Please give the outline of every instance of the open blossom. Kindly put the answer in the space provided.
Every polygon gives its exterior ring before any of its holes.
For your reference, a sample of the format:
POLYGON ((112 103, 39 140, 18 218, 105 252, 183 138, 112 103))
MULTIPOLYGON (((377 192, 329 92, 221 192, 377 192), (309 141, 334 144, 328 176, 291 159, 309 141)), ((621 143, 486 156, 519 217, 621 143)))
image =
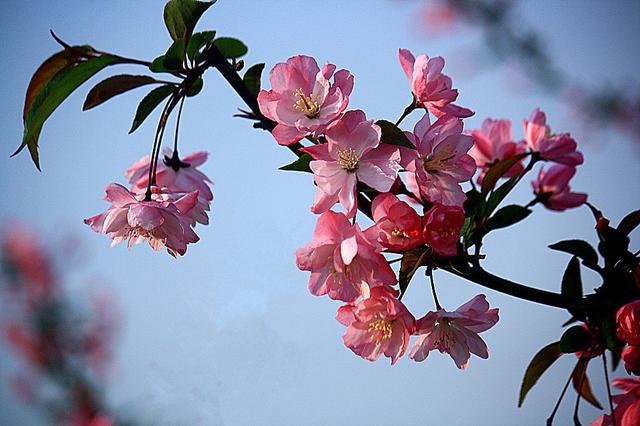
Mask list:
POLYGON ((387 287, 376 287, 371 290, 370 297, 362 300, 356 305, 347 305, 339 311, 337 318, 340 322, 347 326, 343 339, 345 345, 358 355, 370 361, 376 360, 383 354, 391 359, 393 365, 405 352, 414 328, 414 318, 401 301, 397 299, 399 292, 387 287))
MULTIPOLYGON (((158 161, 156 175, 156 180, 155 184, 159 187, 165 188, 174 193, 189 193, 197 190, 200 197, 209 202, 213 200, 213 194, 210 188, 211 181, 205 174, 196 168, 202 165, 207 159, 208 153, 203 151, 197 152, 180 159, 180 166, 178 167, 177 160, 173 158, 173 153, 170 149, 165 147, 164 152, 165 158, 158 161)), ((132 184, 131 191, 137 194, 143 193, 147 190, 150 162, 150 156, 148 155, 143 157, 132 165, 125 173, 125 177, 132 184)))
MULTIPOLYGON (((507 120, 500 119, 496 120, 488 118, 483 121, 481 129, 473 130, 471 134, 473 138, 474 144, 469 153, 475 160, 476 164, 482 171, 478 178, 478 183, 482 183, 484 175, 491 166, 498 162, 512 157, 526 151, 523 142, 517 143, 513 140, 511 122, 507 120)), ((520 173, 524 168, 520 160, 510 168, 503 176, 510 177, 520 173)))
POLYGON ((578 143, 567 133, 552 136, 549 128, 546 123, 546 117, 545 113, 536 108, 532 113, 529 120, 524 120, 523 124, 526 143, 532 151, 540 153, 541 158, 562 164, 576 166, 583 163, 583 154, 576 150, 578 143))
POLYGON ((430 58, 423 54, 415 58, 409 50, 405 49, 399 49, 399 59, 402 68, 410 82, 411 88, 418 105, 426 109, 437 117, 445 115, 450 115, 456 117, 468 117, 473 116, 474 112, 466 108, 458 106, 452 103, 458 98, 458 91, 452 88, 452 82, 451 78, 441 73, 446 61, 441 57, 436 57, 430 58))
POLYGON ((471 179, 476 169, 475 160, 467 153, 473 145, 472 137, 462 134, 463 127, 462 120, 445 115, 431 125, 429 117, 427 113, 423 118, 416 123, 413 133, 405 132, 410 141, 416 146, 416 150, 402 149, 402 164, 409 171, 415 173, 418 186, 423 197, 433 203, 462 206, 466 197, 459 183, 471 179))
POLYGON ((423 232, 423 236, 426 243, 438 254, 442 256, 455 256, 458 251, 457 245, 460 238, 460 233, 465 221, 464 211, 461 207, 453 206, 447 206, 439 204, 434 204, 425 215, 423 221, 424 225, 423 232))
POLYGON ((357 224, 352 225, 344 214, 331 211, 327 211, 319 217, 312 242, 296 251, 296 261, 299 269, 310 271, 309 289, 311 293, 317 296, 328 294, 330 298, 347 302, 351 302, 357 299, 363 292, 368 293, 369 288, 385 285, 393 285, 396 281, 395 274, 385 259, 367 239, 357 224))
POLYGON ((593 421, 589 426, 612 426, 616 424, 622 426, 637 426, 640 422, 640 378, 619 378, 612 381, 613 386, 623 391, 622 394, 615 395, 611 398, 616 405, 614 410, 615 424, 611 415, 606 414, 593 421))
POLYGON ((547 169, 541 168, 536 181, 532 181, 532 186, 537 197, 547 208, 557 211, 562 211, 571 208, 577 207, 583 204, 587 201, 587 194, 571 192, 569 182, 575 174, 576 170, 575 166, 568 166, 560 164, 556 164, 547 169))
POLYGON ((268 118, 279 124, 271 131, 277 142, 281 145, 290 145, 311 134, 317 136, 346 109, 353 86, 353 76, 346 70, 342 69, 334 74, 336 66, 327 62, 321 70, 314 58, 302 54, 288 59, 286 63, 277 63, 270 73, 271 91, 262 90, 257 97, 261 113, 268 118), (329 82, 333 75, 334 83, 329 82))
POLYGON ((327 142, 302 149, 315 159, 309 163, 314 175, 314 179, 318 187, 316 199, 311 209, 316 214, 326 211, 339 201, 349 217, 353 217, 357 209, 357 200, 356 185, 359 180, 379 192, 388 192, 397 178, 399 168, 400 154, 398 147, 380 143, 381 129, 371 120, 367 120, 364 112, 360 110, 347 111, 343 116, 328 127, 325 134, 327 142))
POLYGON ((128 247, 146 240, 154 250, 158 251, 165 247, 171 256, 184 255, 188 244, 197 242, 199 238, 191 228, 185 216, 196 204, 198 200, 198 192, 194 191, 173 202, 165 201, 149 201, 139 200, 144 196, 135 194, 118 184, 113 183, 106 186, 106 200, 113 203, 106 212, 84 220, 94 231, 104 234, 108 234, 113 241, 112 246, 128 239, 128 247))
POLYGON ((423 244, 422 229, 422 219, 414 209, 393 194, 389 193, 384 193, 379 195, 373 200, 371 209, 372 211, 373 219, 376 223, 370 229, 374 228, 374 234, 383 247, 396 251, 404 251, 409 250, 423 244))
POLYGON ((622 359, 625 364, 625 369, 631 374, 640 375, 640 299, 622 306, 616 314, 616 321, 619 326, 617 330, 617 337, 630 345, 622 352, 622 359))
POLYGON ((484 295, 480 294, 451 313, 441 309, 436 312, 430 312, 416 322, 416 333, 419 337, 410 351, 410 358, 416 361, 422 361, 427 358, 430 351, 437 349, 442 353, 448 353, 460 370, 468 367, 471 352, 484 359, 488 358, 488 350, 485 342, 479 337, 478 333, 485 331, 495 325, 499 319, 498 308, 489 309, 489 305, 484 295))

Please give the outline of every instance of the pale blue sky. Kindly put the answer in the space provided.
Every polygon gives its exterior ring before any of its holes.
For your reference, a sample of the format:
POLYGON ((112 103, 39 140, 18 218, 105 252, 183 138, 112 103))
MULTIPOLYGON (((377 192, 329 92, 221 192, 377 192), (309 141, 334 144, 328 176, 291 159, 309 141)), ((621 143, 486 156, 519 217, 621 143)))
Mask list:
MULTIPOLYGON (((434 352, 423 364, 404 359, 392 368, 386 358, 372 364, 357 357, 342 345, 343 327, 333 319, 339 303, 307 293, 308 273, 296 270, 294 250, 311 240, 316 217, 308 211, 316 190, 309 175, 276 171, 293 158, 266 133, 252 129, 248 122, 230 117, 243 104, 214 71, 207 72, 203 94, 186 102, 181 134, 181 153, 207 149, 212 159, 202 168, 215 182, 211 225, 196 228, 201 240, 177 261, 146 246, 109 248, 109 240, 90 231, 81 220, 106 208, 102 190, 109 181, 124 183, 123 170, 149 150, 154 126, 147 122, 134 136, 126 135, 142 90, 125 95, 84 114, 80 109, 90 84, 71 96, 45 126, 41 140, 42 174, 36 171, 26 153, 9 160, 21 137, 23 95, 33 70, 58 48, 47 32, 52 28, 66 41, 148 60, 164 52, 170 41, 162 20, 161 0, 113 0, 19 1, 0 1, 0 35, 3 41, 0 119, 4 135, 0 156, 0 190, 6 197, 0 208, 0 224, 19 218, 48 237, 73 232, 89 253, 87 272, 105 277, 122 307, 124 328, 118 341, 115 371, 107 392, 114 407, 152 425, 321 425, 363 424, 536 425, 544 422, 575 359, 570 355, 559 361, 531 393, 523 408, 515 406, 524 369, 536 350, 559 337, 566 312, 520 301, 438 272, 440 302, 451 310, 481 291, 500 310, 501 322, 483 335, 492 353, 487 361, 474 358, 468 371, 458 371, 450 359, 434 352)), ((571 186, 586 193, 615 222, 638 205, 639 146, 610 130, 596 134, 584 132, 558 101, 537 90, 515 93, 508 88, 514 76, 502 66, 465 68, 469 50, 479 46, 478 31, 461 29, 437 38, 427 37, 414 26, 419 1, 278 1, 220 0, 205 16, 198 27, 243 39, 249 47, 246 63, 266 62, 268 68, 301 52, 350 70, 357 79, 349 107, 364 109, 369 117, 395 119, 411 97, 397 58, 397 48, 446 57, 446 70, 461 93, 458 103, 477 111, 464 127, 476 128, 486 116, 513 119, 515 136, 522 137, 520 122, 538 105, 547 112, 553 130, 576 133, 586 158, 571 186)), ((575 1, 526 1, 518 8, 524 24, 542 31, 559 66, 581 84, 633 81, 640 66, 640 51, 631 41, 640 39, 640 3, 632 1, 605 2, 575 1)), ((534 215, 511 230, 500 231, 486 239, 487 268, 498 274, 556 292, 568 256, 546 249, 546 245, 565 238, 594 239, 592 219, 585 208, 558 214, 537 207, 534 215)), ((35 418, 6 389, 6 379, 17 365, 0 345, 0 424, 37 424, 35 418)), ((417 317, 433 307, 424 281, 416 279, 404 300, 417 317)), ((569 421, 575 397, 571 393, 558 415, 558 425, 569 421)), ((600 364, 591 372, 596 394, 605 402, 600 364)), ((526 204, 532 194, 526 181, 510 201, 526 204)), ((104 73, 144 73, 141 67, 119 67, 104 73)), ((584 422, 600 414, 583 404, 584 422)))

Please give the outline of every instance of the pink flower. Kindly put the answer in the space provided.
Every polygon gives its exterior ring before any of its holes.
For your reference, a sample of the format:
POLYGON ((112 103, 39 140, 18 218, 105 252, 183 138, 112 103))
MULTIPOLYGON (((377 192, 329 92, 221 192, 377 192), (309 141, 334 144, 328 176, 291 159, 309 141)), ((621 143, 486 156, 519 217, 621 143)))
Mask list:
POLYGON ((441 57, 436 57, 430 58, 423 54, 415 58, 409 50, 403 49, 399 49, 399 59, 402 68, 410 82, 411 89, 416 99, 418 106, 422 107, 426 109, 437 117, 445 115, 449 115, 463 118, 472 116, 474 112, 466 108, 458 106, 452 103, 458 98, 458 91, 452 88, 452 82, 451 78, 441 73, 446 61, 441 57))
MULTIPOLYGON (((164 152, 165 158, 158 161, 156 175, 156 186, 165 188, 174 193, 189 193, 197 190, 200 197, 209 202, 213 201, 213 194, 210 188, 211 181, 205 174, 196 168, 202 165, 207 159, 209 153, 202 151, 188 155, 180 160, 181 164, 178 164, 176 159, 173 158, 173 152, 169 149, 165 147, 164 152)), ((150 161, 150 156, 148 155, 143 157, 131 166, 125 173, 125 177, 132 185, 131 191, 138 194, 145 192, 148 184, 148 180, 150 161)))
POLYGON ((173 256, 185 254, 187 244, 196 242, 200 239, 191 228, 185 216, 196 205, 198 198, 198 192, 194 191, 174 202, 164 201, 144 201, 139 199, 144 196, 135 194, 118 184, 113 183, 106 186, 106 200, 113 203, 106 212, 84 220, 94 231, 104 234, 108 234, 113 241, 112 246, 128 239, 128 247, 146 240, 154 250, 159 251, 165 246, 169 254, 173 256))
POLYGON ((566 133, 558 135, 551 135, 549 127, 546 124, 546 117, 545 113, 536 108, 532 113, 529 121, 524 120, 524 131, 526 143, 532 151, 540 153, 541 158, 563 164, 575 166, 583 163, 583 154, 577 151, 577 142, 566 133))
MULTIPOLYGON (((468 153, 475 159, 476 164, 482 171, 478 178, 478 183, 482 183, 484 175, 489 168, 496 163, 524 152, 525 148, 524 144, 514 142, 512 136, 511 122, 508 120, 495 120, 488 118, 483 121, 481 129, 472 131, 471 134, 474 141, 474 145, 468 153)), ((520 160, 504 174, 504 177, 510 177, 519 174, 524 168, 520 160)))
POLYGON ((384 193, 379 195, 373 200, 371 210, 372 208, 373 220, 377 223, 371 228, 375 228, 375 235, 382 246, 390 250, 402 252, 416 247, 423 244, 422 229, 422 221, 417 212, 406 203, 398 199, 398 197, 390 193, 384 193))
POLYGON ((344 344, 356 354, 370 361, 375 361, 383 354, 391 359, 392 366, 404 353, 409 343, 410 336, 414 328, 414 317, 397 298, 399 291, 386 287, 378 287, 371 289, 370 297, 362 300, 354 308, 351 304, 341 308, 342 312, 338 312, 338 318, 347 328, 343 337, 344 344))
POLYGON ((319 217, 314 233, 313 241, 295 252, 298 269, 310 271, 309 289, 311 293, 317 296, 328 294, 330 298, 347 302, 351 302, 357 299, 363 292, 367 293, 370 288, 385 285, 392 285, 396 283, 396 277, 386 260, 366 238, 357 224, 352 225, 344 214, 327 211, 319 217))
MULTIPOLYGON (((183 214, 183 219, 193 228, 198 222, 206 226, 209 222, 209 218, 207 212, 210 211, 210 202, 198 195, 196 203, 194 207, 183 214)), ((188 194, 185 193, 175 193, 166 188, 160 188, 155 186, 151 188, 152 192, 152 201, 169 202, 174 203, 188 194)))
MULTIPOLYGON (((620 378, 612 381, 613 386, 621 390, 625 393, 612 396, 613 402, 617 405, 614 411, 615 420, 617 425, 622 426, 636 426, 640 424, 640 378, 620 378)), ((607 414, 600 417, 592 422, 590 426, 611 426, 614 424, 611 416, 607 414)))
POLYGON ((356 185, 359 180, 379 192, 388 192, 398 176, 400 156, 399 149, 392 145, 380 144, 381 129, 371 120, 367 120, 364 112, 360 110, 347 111, 343 117, 331 124, 326 130, 325 136, 328 142, 303 149, 303 151, 310 154, 315 160, 309 164, 314 174, 314 179, 318 187, 316 200, 311 209, 316 214, 326 211, 339 201, 346 211, 348 217, 354 217, 357 208, 356 185))
POLYGON ((629 344, 636 345, 640 345, 640 300, 636 300, 621 307, 616 314, 616 321, 619 326, 617 330, 617 334, 618 338, 625 341, 629 344))
POLYGON ((471 352, 484 359, 488 358, 488 350, 485 342, 479 337, 478 333, 486 331, 498 322, 498 308, 489 309, 489 305, 483 294, 476 296, 453 312, 448 312, 442 309, 428 313, 416 323, 416 334, 420 335, 410 352, 410 358, 417 362, 425 360, 431 350, 437 349, 442 353, 448 353, 460 370, 468 367, 471 352))
POLYGON ((621 357, 624 362, 626 371, 630 374, 640 375, 640 345, 629 345, 622 353, 621 357))
POLYGON ((587 201, 587 194, 581 193, 575 193, 570 191, 569 181, 575 175, 576 169, 574 166, 569 166, 559 164, 551 166, 548 170, 541 168, 536 181, 532 181, 532 186, 537 197, 549 210, 562 211, 571 208, 577 207, 583 204, 587 201))
POLYGON ((342 69, 334 74, 336 66, 327 62, 321 71, 314 58, 302 55, 298 55, 288 59, 286 63, 278 63, 270 72, 271 91, 262 90, 258 96, 258 101, 261 112, 268 118, 278 123, 271 133, 280 145, 290 145, 311 134, 317 136, 346 109, 353 86, 353 76, 346 70, 342 69), (334 84, 329 82, 333 74, 334 84))
POLYGON ((456 206, 447 206, 439 204, 434 204, 425 215, 423 222, 424 223, 423 234, 425 242, 438 254, 442 256, 455 256, 458 251, 457 245, 460 238, 460 232, 465 220, 464 210, 456 206))
POLYGON ((461 119, 444 116, 431 125, 427 113, 416 125, 413 133, 404 132, 418 150, 402 149, 402 164, 409 172, 415 172, 418 185, 422 196, 431 202, 452 205, 462 206, 466 197, 459 183, 471 179, 476 169, 475 160, 467 153, 473 145, 473 140, 470 136, 462 134, 463 126, 461 119))

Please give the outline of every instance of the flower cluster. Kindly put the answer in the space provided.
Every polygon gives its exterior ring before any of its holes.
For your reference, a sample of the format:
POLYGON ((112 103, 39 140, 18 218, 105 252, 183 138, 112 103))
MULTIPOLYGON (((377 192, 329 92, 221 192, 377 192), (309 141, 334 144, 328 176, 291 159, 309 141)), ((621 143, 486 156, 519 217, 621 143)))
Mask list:
POLYGON ((158 162, 153 180, 151 156, 145 156, 135 163, 126 171, 125 176, 131 184, 130 190, 116 183, 109 184, 105 189, 106 200, 112 204, 105 212, 84 220, 96 232, 109 235, 112 240, 112 246, 128 240, 128 247, 146 241, 156 252, 165 247, 171 256, 184 255, 188 244, 197 242, 199 238, 192 228, 198 223, 206 225, 209 221, 207 213, 214 196, 209 186, 211 182, 208 177, 196 168, 206 161, 208 154, 204 152, 197 152, 186 157, 181 160, 166 148, 164 160, 158 162))
POLYGON ((475 161, 468 153, 473 145, 473 137, 463 134, 462 118, 474 113, 452 103, 458 96, 449 77, 441 73, 445 60, 421 55, 416 59, 405 49, 399 55, 402 67, 409 78, 415 100, 412 109, 424 108, 426 112, 411 132, 404 132, 408 145, 400 146, 386 142, 381 128, 361 110, 346 110, 353 87, 353 76, 343 69, 335 74, 333 85, 329 81, 336 66, 328 63, 321 70, 314 58, 297 56, 275 66, 270 73, 272 89, 261 91, 258 97, 260 109, 265 116, 277 123, 272 133, 279 144, 289 145, 305 137, 314 143, 301 151, 312 158, 309 164, 317 189, 311 211, 319 216, 312 241, 296 252, 297 268, 310 272, 309 289, 312 294, 346 302, 338 311, 337 320, 345 326, 344 344, 359 356, 372 361, 383 355, 390 358, 393 365, 406 351, 412 335, 419 336, 411 352, 411 359, 422 362, 430 350, 436 349, 450 354, 459 368, 467 367, 471 352, 486 358, 489 352, 478 333, 492 327, 498 320, 497 309, 490 309, 482 294, 452 313, 440 308, 417 321, 401 300, 400 292, 394 287, 399 281, 383 253, 405 253, 414 249, 427 250, 430 256, 452 257, 460 253, 460 234, 465 221, 463 206, 466 199, 461 183, 470 180, 476 169, 475 161), (355 220, 359 205, 359 190, 367 187, 375 194, 371 198, 371 217, 375 223, 364 231, 355 220), (415 183, 416 190, 406 202, 397 197, 398 188, 404 185, 399 172, 404 172, 408 186, 415 183), (423 207, 422 215, 409 202, 423 207), (332 210, 338 203, 345 213, 332 210), (429 112, 437 118, 432 124, 429 112))
POLYGON ((12 387, 21 399, 42 408, 55 424, 74 426, 111 426, 115 424, 115 420, 102 401, 96 386, 102 382, 110 365, 112 341, 117 327, 113 303, 108 297, 98 295, 88 304, 89 312, 78 312, 71 304, 60 281, 52 256, 42 246, 35 236, 19 227, 3 233, 0 239, 0 287, 3 297, 2 327, 7 344, 19 355, 29 367, 28 371, 12 378, 12 387))

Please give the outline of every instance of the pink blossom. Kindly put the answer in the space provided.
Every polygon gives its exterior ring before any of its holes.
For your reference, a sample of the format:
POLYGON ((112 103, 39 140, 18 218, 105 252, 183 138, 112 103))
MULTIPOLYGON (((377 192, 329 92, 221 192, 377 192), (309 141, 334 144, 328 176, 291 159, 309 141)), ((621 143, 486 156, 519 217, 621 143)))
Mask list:
POLYGON ((630 344, 636 345, 640 345, 640 300, 637 300, 626 304, 619 309, 616 314, 616 321, 619 326, 617 330, 617 334, 618 338, 625 341, 630 344))
POLYGON ((279 124, 271 131, 277 142, 281 145, 290 145, 311 134, 317 136, 346 109, 353 86, 353 76, 346 70, 342 69, 334 74, 336 66, 327 62, 321 70, 314 58, 302 55, 298 55, 288 59, 286 63, 277 63, 270 73, 271 91, 262 90, 258 96, 260 111, 268 118, 279 124), (333 74, 334 84, 329 82, 333 74))
POLYGON ((84 220, 94 231, 104 234, 108 234, 113 241, 112 246, 128 239, 128 247, 146 240, 154 250, 158 251, 165 247, 171 256, 184 255, 188 244, 197 242, 199 238, 191 228, 185 216, 196 205, 198 197, 198 191, 191 192, 174 202, 164 201, 145 201, 140 199, 144 196, 135 194, 118 184, 113 183, 106 186, 106 200, 113 203, 106 212, 84 220))
POLYGON ((489 305, 484 295, 480 294, 451 313, 439 308, 437 312, 430 312, 416 322, 416 333, 419 337, 410 351, 410 358, 416 361, 424 361, 431 350, 437 349, 442 353, 448 353, 460 370, 468 367, 471 353, 485 359, 489 356, 486 344, 477 334, 487 330, 498 322, 498 308, 489 309, 489 305))
POLYGON ((314 174, 314 179, 318 187, 316 200, 311 209, 314 213, 319 214, 331 208, 337 201, 346 209, 347 217, 353 217, 357 209, 356 183, 360 181, 380 192, 388 192, 398 176, 400 156, 398 147, 386 144, 380 144, 381 129, 371 120, 367 120, 364 111, 354 110, 346 113, 327 128, 325 135, 328 142, 306 148, 302 151, 308 153, 315 159, 309 165, 314 174))
POLYGON ((629 345, 623 350, 621 357, 624 362, 625 368, 629 374, 640 375, 640 345, 629 345))
POLYGON ((393 251, 404 251, 409 250, 423 244, 422 229, 422 221, 417 212, 406 203, 398 199, 398 197, 390 193, 382 193, 373 200, 371 208, 374 222, 375 236, 382 246, 393 251))
MULTIPOLYGON (((196 203, 193 208, 183 213, 183 219, 193 228, 198 222, 206 226, 209 222, 209 218, 207 212, 210 211, 210 202, 198 195, 196 203)), ((186 193, 175 193, 166 188, 161 188, 154 186, 151 188, 152 192, 152 200, 162 202, 170 202, 174 203, 188 194, 186 193)))
POLYGON ((377 287, 372 289, 370 297, 362 300, 355 307, 348 305, 342 308, 342 312, 338 312, 338 320, 347 326, 343 339, 345 345, 358 355, 370 361, 375 361, 383 354, 391 359, 392 366, 404 353, 409 343, 410 336, 413 332, 415 319, 398 298, 399 291, 386 287, 377 287))
POLYGON ((451 78, 441 73, 446 61, 441 57, 436 57, 430 58, 423 54, 415 58, 409 50, 403 49, 399 49, 399 59, 402 68, 410 82, 411 89, 416 99, 417 105, 426 109, 437 117, 445 115, 449 115, 463 118, 472 116, 474 112, 466 108, 458 106, 452 103, 458 98, 458 91, 452 88, 452 82, 451 78))
MULTIPOLYGON (((478 178, 478 183, 482 183, 483 178, 487 170, 493 165, 498 162, 512 157, 518 154, 525 152, 525 147, 523 143, 517 143, 513 141, 512 135, 511 122, 508 120, 495 120, 488 118, 483 121, 481 129, 472 131, 471 134, 474 141, 474 145, 468 153, 475 159, 476 164, 482 171, 478 178)), ((509 177, 519 174, 524 168, 520 160, 502 176, 509 177)))
POLYGON ((545 113, 536 108, 532 113, 528 122, 525 118, 523 124, 526 143, 532 151, 539 152, 542 159, 553 161, 557 163, 573 166, 576 166, 583 163, 583 154, 576 150, 577 146, 576 141, 567 133, 556 135, 552 135, 549 128, 546 123, 546 117, 545 113))
POLYGON ((409 172, 415 172, 418 186, 423 197, 433 203, 462 206, 466 197, 459 183, 471 179, 476 169, 475 160, 467 153, 473 145, 472 137, 462 134, 463 127, 462 120, 445 115, 430 126, 429 117, 427 113, 423 118, 416 123, 413 133, 404 132, 417 149, 413 150, 407 149, 402 149, 402 164, 409 172))
POLYGON ((299 269, 310 271, 309 289, 311 293, 317 296, 328 294, 330 298, 347 302, 351 302, 357 299, 363 292, 367 293, 371 288, 383 285, 392 285, 396 283, 396 276, 385 259, 367 239, 357 224, 352 225, 344 214, 331 211, 327 211, 319 217, 312 242, 296 251, 296 261, 299 269))
POLYGON ((460 238, 460 232, 465 220, 464 210, 456 206, 447 206, 439 204, 434 204, 425 215, 423 221, 424 225, 423 232, 423 236, 426 243, 438 254, 442 256, 455 256, 458 251, 457 245, 460 238))
MULTIPOLYGON (((165 147, 164 152, 166 158, 158 160, 156 175, 156 186, 165 188, 174 193, 189 193, 197 190, 200 197, 209 202, 213 201, 213 194, 210 188, 211 180, 196 167, 201 166, 208 158, 208 153, 203 151, 197 152, 180 159, 181 166, 176 165, 176 161, 173 157, 173 153, 170 149, 165 147)), ((148 155, 143 157, 132 165, 125 173, 125 177, 132 185, 131 191, 137 194, 143 193, 147 190, 150 161, 150 156, 148 155)))
POLYGON ((562 211, 571 208, 577 207, 583 204, 587 201, 587 194, 581 193, 575 193, 570 191, 569 181, 575 175, 576 169, 574 166, 568 166, 560 164, 556 164, 547 169, 541 168, 536 181, 532 181, 532 186, 537 197, 549 210, 562 211))
MULTIPOLYGON (((615 424, 622 426, 636 426, 640 424, 640 378, 619 378, 612 381, 613 386, 623 391, 623 394, 614 395, 612 398, 616 406, 614 410, 615 424)), ((614 425, 611 415, 605 414, 592 422, 589 426, 610 426, 614 425)))

